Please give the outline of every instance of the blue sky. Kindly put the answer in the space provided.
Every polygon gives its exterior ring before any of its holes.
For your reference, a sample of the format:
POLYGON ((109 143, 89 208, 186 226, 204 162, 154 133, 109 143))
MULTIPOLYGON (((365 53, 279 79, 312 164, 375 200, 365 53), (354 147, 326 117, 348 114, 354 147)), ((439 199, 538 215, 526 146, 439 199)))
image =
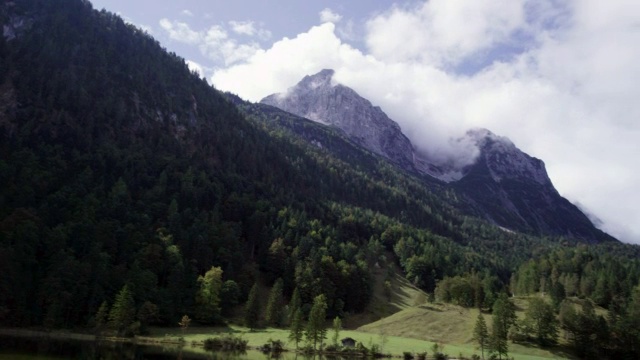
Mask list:
POLYGON ((169 50, 174 51, 218 89, 233 92, 253 102, 272 93, 285 91, 304 76, 328 68, 336 69, 335 80, 351 87, 385 111, 421 151, 443 161, 472 162, 473 151, 456 147, 456 140, 468 129, 481 126, 512 140, 522 150, 545 161, 551 179, 561 194, 601 220, 601 227, 623 241, 640 243, 640 141, 640 45, 640 0, 450 0, 410 1, 279 1, 237 0, 233 1, 93 0, 94 8, 106 8, 147 31, 169 50))

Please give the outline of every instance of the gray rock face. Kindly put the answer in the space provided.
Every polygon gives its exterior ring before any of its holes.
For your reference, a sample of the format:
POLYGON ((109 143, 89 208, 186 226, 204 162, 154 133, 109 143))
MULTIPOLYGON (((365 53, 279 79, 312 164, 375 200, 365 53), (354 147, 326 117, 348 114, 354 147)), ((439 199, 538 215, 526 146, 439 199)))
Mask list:
POLYGON ((305 77, 296 85, 283 94, 274 94, 262 99, 261 103, 274 106, 291 113, 303 117, 341 129, 352 140, 367 149, 377 154, 382 155, 406 169, 414 169, 414 152, 410 141, 402 132, 398 124, 389 118, 381 109, 359 95, 353 90, 345 86, 331 83, 335 71, 326 69, 314 75, 305 77))
POLYGON ((475 129, 467 132, 465 136, 479 147, 479 155, 474 164, 465 168, 463 178, 450 184, 467 197, 471 205, 478 214, 506 228, 538 234, 576 237, 589 242, 598 242, 612 239, 594 226, 590 220, 581 210, 558 193, 548 176, 543 162, 526 154, 520 150, 507 138, 498 136, 485 129, 475 129))
POLYGON ((499 183, 504 180, 516 180, 549 187, 554 189, 546 171, 544 163, 540 160, 532 157, 518 149, 508 138, 499 136, 486 129, 475 129, 467 131, 465 137, 475 143, 481 153, 476 161, 485 162, 493 181, 499 183))

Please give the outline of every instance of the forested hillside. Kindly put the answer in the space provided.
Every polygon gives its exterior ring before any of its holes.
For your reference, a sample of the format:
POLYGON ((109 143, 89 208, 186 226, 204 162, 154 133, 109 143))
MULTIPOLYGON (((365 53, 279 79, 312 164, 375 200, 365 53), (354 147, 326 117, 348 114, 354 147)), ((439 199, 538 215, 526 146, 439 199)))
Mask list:
MULTIPOLYGON (((83 327, 117 319, 123 302, 134 308, 137 325, 176 324, 185 313, 202 323, 223 322, 230 309, 245 302, 253 285, 258 282, 270 286, 281 278, 286 300, 297 289, 305 312, 318 294, 327 296, 329 317, 362 311, 372 294, 371 269, 389 251, 411 282, 432 293, 442 278, 473 276, 486 285, 483 291, 493 294, 508 288, 512 274, 528 260, 574 248, 575 239, 542 238, 506 231, 478 219, 462 215, 458 194, 431 181, 405 173, 381 158, 363 150, 333 130, 263 105, 250 104, 220 93, 189 70, 183 59, 164 50, 153 38, 109 12, 94 10, 86 0, 26 0, 2 3, 0 19, 9 31, 0 39, 0 299, 0 324, 14 326, 83 327)), ((637 249, 613 243, 593 249, 609 254, 629 276, 618 294, 624 303, 638 282, 637 249)))

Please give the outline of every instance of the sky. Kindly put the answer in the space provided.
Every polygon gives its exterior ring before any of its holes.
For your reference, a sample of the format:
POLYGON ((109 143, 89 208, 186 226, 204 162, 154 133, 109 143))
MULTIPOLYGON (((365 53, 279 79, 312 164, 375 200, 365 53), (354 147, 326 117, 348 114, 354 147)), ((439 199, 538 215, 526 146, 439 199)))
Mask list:
POLYGON ((147 31, 169 50, 185 58, 191 69, 198 72, 218 89, 231 92, 254 102, 272 93, 283 92, 304 77, 329 67, 336 71, 334 80, 350 87, 382 109, 397 123, 420 151, 441 160, 471 161, 471 154, 455 147, 455 140, 471 128, 483 127, 512 140, 521 150, 544 161, 551 180, 560 193, 589 214, 598 226, 624 242, 640 243, 640 111, 640 0, 467 0, 391 1, 236 0, 232 1, 92 0, 94 7, 117 13, 129 22, 147 31))

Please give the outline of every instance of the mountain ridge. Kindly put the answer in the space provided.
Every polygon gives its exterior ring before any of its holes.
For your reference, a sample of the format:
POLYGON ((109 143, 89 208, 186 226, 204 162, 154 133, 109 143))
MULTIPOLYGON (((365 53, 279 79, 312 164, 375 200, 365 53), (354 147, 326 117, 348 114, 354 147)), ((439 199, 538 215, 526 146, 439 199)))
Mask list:
POLYGON ((601 239, 608 240, 614 239, 595 227, 582 211, 562 197, 554 187, 547 173, 543 162, 521 151, 508 138, 499 136, 486 129, 471 129, 456 141, 469 143, 477 147, 477 154, 473 163, 462 168, 456 168, 449 164, 443 164, 418 153, 412 143, 402 132, 400 126, 379 108, 350 88, 335 82, 333 78, 335 71, 325 69, 313 75, 308 75, 284 93, 270 95, 262 99, 260 103, 275 106, 299 116, 340 129, 352 140, 373 152, 386 158, 408 171, 424 174, 445 182, 462 193, 469 201, 472 212, 504 227, 544 235, 565 235, 578 237, 590 242, 597 242, 601 239))

